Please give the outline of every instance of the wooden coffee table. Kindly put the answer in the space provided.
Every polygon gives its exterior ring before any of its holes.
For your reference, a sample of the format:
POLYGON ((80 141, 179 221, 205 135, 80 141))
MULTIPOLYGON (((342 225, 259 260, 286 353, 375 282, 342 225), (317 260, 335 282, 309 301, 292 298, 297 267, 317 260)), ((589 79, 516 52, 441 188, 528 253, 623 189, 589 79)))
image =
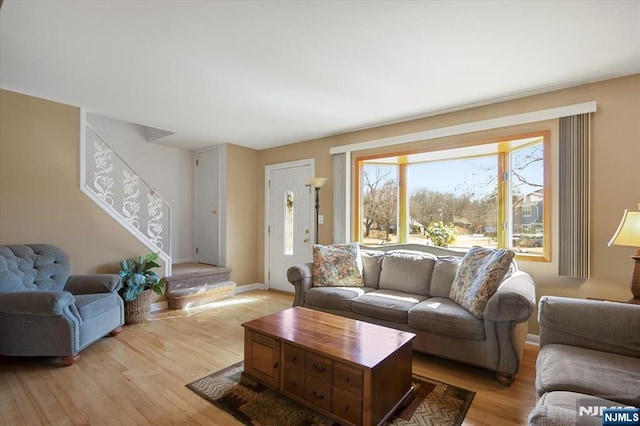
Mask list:
POLYGON ((412 392, 412 342, 414 334, 300 307, 296 307, 271 315, 243 323, 245 330, 244 371, 242 375, 242 382, 249 385, 262 384, 275 390, 300 403, 344 424, 355 425, 378 425, 383 423, 412 392))

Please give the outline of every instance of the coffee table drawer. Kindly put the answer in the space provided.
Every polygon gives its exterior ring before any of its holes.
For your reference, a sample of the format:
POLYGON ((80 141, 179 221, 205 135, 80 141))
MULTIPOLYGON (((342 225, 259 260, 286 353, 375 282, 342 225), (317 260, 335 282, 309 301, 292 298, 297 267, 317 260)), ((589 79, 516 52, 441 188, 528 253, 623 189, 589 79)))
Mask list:
POLYGON ((321 356, 311 352, 306 352, 306 371, 308 375, 317 378, 326 382, 330 384, 332 376, 332 368, 331 370, 332 363, 331 359, 321 356))
POLYGON ((303 370, 291 369, 285 369, 284 371, 283 390, 302 399, 306 398, 305 397, 305 374, 303 370))
POLYGON ((289 344, 284 344, 284 363, 287 368, 292 368, 304 370, 305 368, 305 351, 299 347, 293 346, 289 344))
POLYGON ((362 400, 349 393, 344 392, 338 389, 334 388, 332 398, 332 413, 343 419, 360 426, 362 419, 362 400))
POLYGON ((333 379, 332 381, 333 385, 354 395, 362 398, 363 380, 363 370, 359 368, 348 365, 338 362, 333 362, 333 379))
POLYGON ((330 384, 310 377, 306 377, 305 396, 305 400, 314 405, 329 412, 331 409, 331 393, 332 389, 330 384))

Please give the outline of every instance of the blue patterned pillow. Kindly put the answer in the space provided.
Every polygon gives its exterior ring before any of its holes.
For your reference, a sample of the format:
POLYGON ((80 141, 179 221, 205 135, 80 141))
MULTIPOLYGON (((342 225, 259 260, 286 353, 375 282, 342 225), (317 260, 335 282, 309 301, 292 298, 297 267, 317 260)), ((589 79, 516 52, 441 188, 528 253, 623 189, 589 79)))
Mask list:
POLYGON ((359 245, 356 243, 349 243, 326 246, 320 245, 313 245, 313 252, 312 282, 314 287, 363 287, 364 283, 362 272, 362 268, 359 253, 359 245))
POLYGON ((499 285, 509 271, 515 253, 511 250, 501 249, 493 249, 473 246, 466 254, 460 263, 452 285, 449 298, 478 318, 483 318, 483 311, 488 300, 496 291, 499 285))

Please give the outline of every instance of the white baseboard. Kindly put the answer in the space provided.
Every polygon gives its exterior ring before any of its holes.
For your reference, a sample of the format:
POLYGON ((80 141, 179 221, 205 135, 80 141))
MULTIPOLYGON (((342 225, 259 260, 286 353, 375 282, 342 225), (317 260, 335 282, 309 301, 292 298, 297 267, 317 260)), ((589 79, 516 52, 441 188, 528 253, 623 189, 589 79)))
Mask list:
POLYGON ((240 293, 253 290, 265 290, 267 289, 265 285, 266 284, 258 283, 251 283, 253 284, 248 284, 240 286, 237 286, 234 290, 234 294, 240 293))
POLYGON ((168 303, 165 299, 165 301, 162 301, 154 303, 151 304, 151 312, 153 312, 168 309, 168 303))
POLYGON ((540 338, 539 335, 529 334, 527 334, 526 339, 526 343, 527 343, 539 346, 540 342, 540 338))

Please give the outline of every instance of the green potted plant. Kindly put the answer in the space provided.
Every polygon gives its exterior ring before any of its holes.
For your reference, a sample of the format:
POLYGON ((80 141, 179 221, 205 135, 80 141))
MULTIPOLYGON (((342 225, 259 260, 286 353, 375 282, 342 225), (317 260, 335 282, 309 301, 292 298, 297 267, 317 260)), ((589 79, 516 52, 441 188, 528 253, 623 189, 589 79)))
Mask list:
POLYGON ((164 295, 164 281, 153 269, 161 266, 155 261, 158 259, 157 253, 150 253, 143 257, 141 256, 137 259, 125 259, 120 262, 121 269, 118 274, 122 279, 122 287, 119 293, 125 301, 125 324, 138 324, 146 321, 150 312, 151 301, 150 296, 152 291, 159 295, 164 295))

